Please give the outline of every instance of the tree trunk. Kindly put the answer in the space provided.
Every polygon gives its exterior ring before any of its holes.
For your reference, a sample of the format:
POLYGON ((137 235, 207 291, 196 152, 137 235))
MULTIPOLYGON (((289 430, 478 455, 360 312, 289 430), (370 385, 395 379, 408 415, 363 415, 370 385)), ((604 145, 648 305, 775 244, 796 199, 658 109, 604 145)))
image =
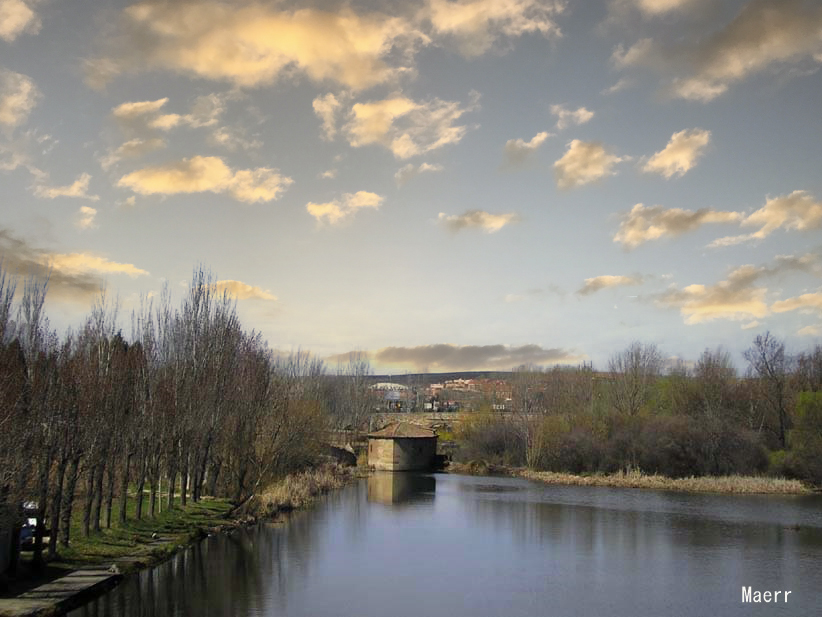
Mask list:
POLYGON ((169 484, 168 493, 168 509, 173 508, 174 502, 174 497, 176 478, 176 471, 174 468, 168 475, 169 484))
POLYGON ((48 552, 48 558, 51 560, 56 556, 58 536, 60 524, 60 516, 63 499, 63 489, 65 478, 65 474, 68 463, 67 457, 63 456, 59 461, 57 471, 56 484, 51 506, 51 525, 49 537, 48 552))
POLYGON ((107 529, 111 529, 111 518, 113 503, 115 484, 115 472, 111 463, 107 469, 106 505, 105 515, 106 513, 106 523, 105 525, 107 529))
POLYGON ((83 532, 85 537, 89 537, 90 533, 90 525, 93 502, 95 481, 95 476, 97 472, 97 468, 94 466, 90 466, 87 472, 86 487, 86 499, 84 504, 83 519, 83 532))
POLYGON ((34 535, 34 544, 32 562, 33 570, 40 571, 44 568, 43 549, 43 539, 45 532, 45 520, 47 509, 49 472, 51 467, 51 452, 46 452, 39 470, 38 485, 38 496, 36 516, 36 525, 34 535))
POLYGON ((121 525, 124 525, 126 521, 128 488, 131 459, 133 458, 133 453, 129 452, 126 457, 123 471, 120 480, 121 491, 120 498, 118 519, 121 525))
POLYGON ((69 464, 67 484, 63 493, 63 504, 61 514, 62 518, 61 525, 61 543, 64 547, 68 547, 70 542, 70 528, 71 518, 74 501, 74 496, 79 468, 79 457, 74 457, 69 464))
POLYGON ((94 497, 94 503, 92 527, 95 532, 101 532, 101 514, 103 499, 103 478, 105 471, 105 462, 102 462, 95 476, 94 497))
POLYGON ((217 461, 212 463, 209 478, 209 494, 216 497, 217 491, 217 486, 218 478, 221 467, 221 462, 217 461))
POLYGON ((137 520, 141 520, 144 500, 144 493, 146 477, 146 461, 145 450, 143 450, 137 467, 138 471, 137 484, 136 488, 137 492, 136 499, 136 510, 135 515, 137 520))

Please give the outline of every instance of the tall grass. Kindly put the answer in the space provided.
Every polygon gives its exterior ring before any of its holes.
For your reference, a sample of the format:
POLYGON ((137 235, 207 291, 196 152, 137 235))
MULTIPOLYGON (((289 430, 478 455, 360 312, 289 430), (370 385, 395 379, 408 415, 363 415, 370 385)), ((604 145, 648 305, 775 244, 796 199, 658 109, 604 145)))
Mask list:
POLYGON ((306 507, 317 497, 334 489, 341 488, 355 476, 351 468, 338 465, 326 465, 321 467, 315 468, 289 475, 269 487, 256 498, 249 506, 252 512, 258 516, 272 516, 278 513, 306 507))

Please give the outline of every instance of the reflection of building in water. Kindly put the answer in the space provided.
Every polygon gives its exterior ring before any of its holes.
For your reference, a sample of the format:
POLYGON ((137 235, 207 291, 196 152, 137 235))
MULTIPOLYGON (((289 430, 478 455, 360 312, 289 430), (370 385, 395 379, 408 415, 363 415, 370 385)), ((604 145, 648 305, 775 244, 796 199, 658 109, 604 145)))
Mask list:
POLYGON ((368 465, 376 470, 393 471, 407 471, 432 469, 435 462, 437 443, 437 435, 433 431, 406 422, 392 423, 381 430, 368 435, 368 465))
POLYGON ((387 505, 433 500, 436 487, 436 478, 432 475, 423 475, 402 473, 384 472, 377 471, 368 477, 368 501, 375 502, 387 505))

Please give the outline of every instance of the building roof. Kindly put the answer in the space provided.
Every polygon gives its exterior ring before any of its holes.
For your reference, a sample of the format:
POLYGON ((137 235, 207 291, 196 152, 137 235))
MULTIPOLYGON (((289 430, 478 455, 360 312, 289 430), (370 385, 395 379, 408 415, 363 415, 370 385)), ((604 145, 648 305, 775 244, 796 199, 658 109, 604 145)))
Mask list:
POLYGON ((396 422, 388 425, 384 428, 378 431, 368 434, 368 438, 436 438, 437 434, 433 431, 407 422, 396 422))

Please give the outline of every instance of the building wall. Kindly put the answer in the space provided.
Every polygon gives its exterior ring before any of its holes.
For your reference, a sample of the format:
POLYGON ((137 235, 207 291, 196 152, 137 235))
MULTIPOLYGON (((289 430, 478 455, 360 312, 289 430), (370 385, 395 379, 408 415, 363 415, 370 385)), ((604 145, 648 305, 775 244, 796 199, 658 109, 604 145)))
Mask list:
POLYGON ((433 438, 389 438, 385 439, 375 438, 369 439, 368 464, 376 470, 399 471, 428 470, 433 467, 436 453, 437 439, 433 438))

